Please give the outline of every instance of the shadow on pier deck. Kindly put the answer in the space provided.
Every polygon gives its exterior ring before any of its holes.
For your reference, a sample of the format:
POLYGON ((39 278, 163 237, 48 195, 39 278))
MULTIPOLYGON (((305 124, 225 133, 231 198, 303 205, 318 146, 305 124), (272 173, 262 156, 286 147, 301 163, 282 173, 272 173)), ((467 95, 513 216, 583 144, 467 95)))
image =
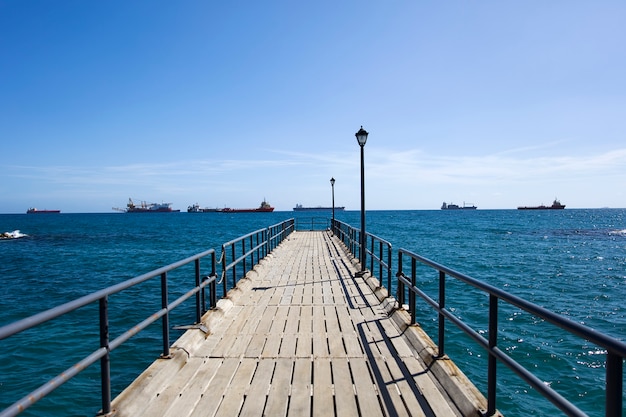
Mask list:
POLYGON ((342 243, 327 231, 299 232, 294 233, 259 264, 212 310, 203 316, 203 327, 189 330, 172 345, 171 359, 159 359, 113 401, 115 416, 303 416, 396 416, 478 416, 486 407, 486 400, 453 363, 445 357, 435 360, 436 346, 417 326, 409 326, 409 316, 404 310, 395 308, 395 302, 372 276, 356 277, 357 265, 342 243))

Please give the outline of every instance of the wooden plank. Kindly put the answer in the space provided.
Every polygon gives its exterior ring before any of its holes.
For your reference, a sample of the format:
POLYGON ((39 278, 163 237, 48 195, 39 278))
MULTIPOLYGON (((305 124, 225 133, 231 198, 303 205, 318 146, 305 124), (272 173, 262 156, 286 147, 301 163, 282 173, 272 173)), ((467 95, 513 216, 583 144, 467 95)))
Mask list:
POLYGON ((252 339, 253 335, 247 333, 243 333, 238 335, 230 349, 226 353, 226 357, 230 356, 233 357, 239 357, 244 355, 252 339))
POLYGON ((406 366, 409 372, 413 377, 417 385, 425 400, 432 409, 434 415, 457 416, 459 413, 454 406, 451 406, 431 378, 429 372, 427 372, 422 361, 416 358, 404 358, 403 362, 406 366))
POLYGON ((387 360, 379 359, 374 361, 373 368, 380 372, 382 378, 388 385, 392 380, 395 389, 392 391, 388 386, 388 396, 392 399, 394 407, 398 409, 405 406, 412 414, 420 417, 428 415, 423 410, 429 410, 429 407, 423 399, 418 387, 403 363, 392 357, 387 360), (403 400, 401 407, 397 401, 396 394, 399 394, 403 400))
POLYGON ((368 361, 370 369, 374 375, 379 396, 386 410, 386 415, 407 416, 413 415, 424 417, 425 415, 421 410, 421 408, 415 400, 411 402, 409 397, 406 407, 402 394, 411 393, 410 389, 406 389, 408 386, 403 374, 399 369, 397 364, 393 360, 387 361, 382 357, 368 361), (390 367, 394 369, 395 372, 391 372, 390 367))
POLYGON ((226 390, 225 394, 215 416, 220 417, 222 416, 227 417, 233 416, 238 414, 243 403, 244 396, 249 388, 251 380, 257 366, 257 361, 254 359, 243 358, 241 361, 229 385, 226 390))
POLYGON ((294 366, 291 393, 291 398, 289 404, 288 414, 294 416, 302 416, 310 414, 311 404, 311 394, 312 364, 311 360, 307 358, 308 359, 296 359, 294 366))
POLYGON ((312 333, 313 329, 313 324, 312 320, 313 314, 313 309, 311 305, 303 305, 300 310, 300 318, 299 333, 303 333, 305 334, 312 333))
POLYGON ((264 333, 259 334, 255 334, 251 336, 251 339, 245 351, 245 357, 252 358, 257 358, 261 356, 264 349, 266 343, 267 337, 264 333))
POLYGON ((294 306, 290 306, 288 315, 285 326, 284 333, 297 334, 300 320, 300 310, 301 312, 300 306, 296 305, 294 306))
POLYGON ((228 334, 239 334, 248 321, 249 315, 249 310, 240 305, 235 305, 228 312, 226 316, 232 318, 232 322, 228 326, 226 330, 228 334))
POLYGON ((318 334, 322 333, 326 333, 325 318, 325 314, 323 305, 314 305, 313 308, 312 324, 313 328, 313 333, 318 334))
POLYGON ((330 359, 317 359, 314 361, 313 382, 313 416, 327 416, 336 415, 334 408, 334 402, 335 402, 333 393, 331 369, 330 359))
POLYGON ((294 285, 290 284, 284 287, 283 288, 283 292, 282 296, 279 301, 280 305, 291 305, 292 303, 293 296, 294 292, 294 285))
POLYGON ((295 356, 297 358, 303 358, 307 357, 310 358, 313 354, 313 333, 308 333, 298 332, 298 339, 296 351, 295 356))
POLYGON ((276 285, 275 290, 272 295, 268 302, 269 305, 280 305, 282 296, 283 296, 284 288, 280 286, 276 285))
POLYGON ((344 344, 345 344, 346 355, 349 357, 360 357, 363 355, 363 351, 359 337, 354 328, 354 325, 348 313, 347 309, 343 306, 338 306, 336 310, 338 317, 339 325, 341 329, 344 344))
POLYGON ((326 358, 330 357, 330 354, 328 346, 328 342, 326 333, 313 333, 313 357, 317 359, 318 358, 326 358))
POLYGON ((276 306, 265 306, 261 319, 255 331, 258 334, 264 334, 269 333, 272 323, 276 314, 277 308, 276 306))
POLYGON ((287 358, 294 358, 295 356, 297 341, 298 338, 297 334, 283 334, 282 341, 279 352, 278 357, 287 358))
POLYGON ((326 324, 326 330, 329 334, 333 335, 337 335, 341 333, 341 329, 339 323, 336 309, 334 305, 330 306, 324 306, 324 313, 326 324))
POLYGON ((357 403, 349 366, 347 359, 333 359, 331 363, 332 369, 333 385, 335 394, 336 414, 338 416, 357 416, 358 412, 357 403))
POLYGON ((331 305, 335 303, 335 302, 330 281, 327 280, 322 283, 322 303, 331 305))
POLYGON ((218 370, 222 366, 223 359, 201 358, 193 358, 185 365, 198 369, 193 377, 189 379, 188 383, 178 396, 174 398, 169 404, 161 404, 152 412, 148 412, 144 415, 151 417, 155 415, 159 415, 164 411, 163 415, 175 415, 179 416, 191 414, 203 397, 206 390, 218 370))
POLYGON ((239 416, 245 417, 258 416, 262 415, 266 402, 275 365, 274 360, 268 359, 259 361, 258 365, 255 372, 252 380, 239 416))
POLYGON ((350 366, 353 376, 356 394, 361 414, 360 415, 364 417, 378 417, 384 415, 383 411, 380 406, 374 382, 371 377, 366 360, 362 359, 350 359, 350 366))
POLYGON ((288 359, 277 359, 275 368, 265 408, 265 415, 270 416, 285 416, 287 412, 287 408, 291 383, 293 361, 288 359))
POLYGON ((279 352, 282 341, 282 336, 275 334, 268 334, 263 350, 260 356, 263 358, 274 358, 278 357, 279 352))
POLYGON ((198 402, 190 417, 196 417, 213 416, 223 399, 224 394, 228 386, 240 363, 238 359, 230 358, 226 358, 221 364, 215 375, 206 388, 201 398, 198 402))
POLYGON ((272 324, 270 328, 270 333, 275 334, 280 334, 284 332, 287 317, 289 310, 289 306, 278 306, 272 324))
MULTIPOLYGON (((164 408, 168 408, 171 403, 182 393, 185 387, 198 371, 199 367, 203 362, 203 358, 190 358, 188 362, 169 380, 167 385, 163 386, 161 390, 156 395, 149 403, 147 408, 143 411, 143 415, 152 416, 158 413, 164 408)), ((193 399, 192 404, 185 404, 189 409, 193 409, 193 406, 197 400, 193 399)), ((181 412, 181 414, 188 414, 185 412, 181 412)))
POLYGON ((323 303, 323 291, 321 283, 316 281, 313 285, 312 303, 315 305, 318 305, 323 303))
POLYGON ((230 333, 222 337, 210 354, 213 357, 231 357, 233 356, 228 354, 228 353, 237 339, 237 334, 230 333))
POLYGON ((346 357, 347 355, 343 340, 341 329, 338 320, 336 310, 334 306, 324 306, 329 353, 333 357, 346 357))

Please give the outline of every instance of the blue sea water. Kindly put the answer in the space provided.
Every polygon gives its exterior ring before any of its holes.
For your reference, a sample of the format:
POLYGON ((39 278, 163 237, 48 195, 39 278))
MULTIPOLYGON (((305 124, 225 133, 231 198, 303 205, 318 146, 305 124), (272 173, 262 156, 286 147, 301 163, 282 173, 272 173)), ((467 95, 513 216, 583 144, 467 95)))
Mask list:
MULTIPOLYGON (((553 211, 481 210, 451 211, 368 211, 366 230, 390 242, 395 249, 404 248, 524 298, 619 339, 626 341, 626 209, 569 210, 553 211)), ((306 228, 311 219, 311 213, 278 212, 245 214, 187 213, 133 215, 117 214, 0 215, 0 233, 18 230, 27 237, 0 241, 0 326, 213 247, 220 253, 221 244, 246 233, 295 217, 299 225, 306 228)), ((500 347, 587 413, 594 416, 603 415, 605 351, 573 337, 514 308, 501 307, 499 323, 500 347)), ((0 343, 0 410, 68 367, 98 346, 97 309, 89 307, 0 343)), ((35 416, 94 416, 100 408, 99 366, 92 366, 23 414, 35 416)), ((112 353, 112 380, 114 397, 161 353, 161 329, 155 324, 112 353)), ((553 414, 558 411, 503 367, 499 367, 498 407, 506 416, 553 414)), ((147 295, 158 290, 158 281, 110 299, 112 337, 160 307, 160 298, 147 295)), ((484 393, 486 385, 486 355, 479 346, 449 325, 446 352, 484 393)), ((486 296, 451 282, 447 294, 447 307, 480 331, 487 331, 486 296)), ((432 336, 436 335, 436 315, 424 305, 418 310, 418 321, 432 336)), ((191 306, 177 309, 171 320, 172 324, 190 324, 194 318, 191 306)), ((436 299, 436 276, 425 271, 418 284, 436 299)), ((336 212, 338 219, 358 228, 360 223, 359 211, 336 212)), ((182 290, 184 278, 174 277, 174 293, 178 284, 182 290)))

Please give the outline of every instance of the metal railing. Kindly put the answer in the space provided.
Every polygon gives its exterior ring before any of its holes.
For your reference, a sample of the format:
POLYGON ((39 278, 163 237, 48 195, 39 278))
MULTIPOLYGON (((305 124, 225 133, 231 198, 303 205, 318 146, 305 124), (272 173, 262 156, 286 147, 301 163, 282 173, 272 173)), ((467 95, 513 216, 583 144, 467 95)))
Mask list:
MULTIPOLYGON (((607 351, 606 367, 606 402, 605 415, 612 417, 622 416, 623 392, 623 362, 626 358, 626 343, 579 324, 544 308, 406 250, 400 248, 397 253, 398 261, 398 268, 395 282, 391 277, 391 244, 367 232, 366 237, 366 258, 370 256, 370 271, 374 271, 374 262, 380 265, 379 276, 380 280, 387 271, 387 286, 390 296, 394 283, 397 290, 396 300, 399 306, 408 305, 411 324, 416 324, 416 295, 420 297, 438 313, 438 358, 445 356, 445 344, 446 340, 445 321, 449 320, 475 341, 488 352, 487 379, 487 396, 488 408, 485 415, 493 415, 496 411, 496 389, 497 381, 496 362, 500 361, 531 386, 541 395, 570 416, 586 416, 586 414, 525 368, 498 347, 498 302, 501 301, 521 309, 574 335, 596 344, 607 351), (483 291, 489 295, 488 326, 488 340, 446 309, 446 277, 450 277, 483 291), (438 272, 438 302, 433 299, 417 286, 416 266, 418 262, 438 272), (402 266, 410 261, 410 271, 408 276, 402 266)), ((331 225, 331 230, 346 246, 355 258, 359 258, 360 244, 360 230, 335 219, 331 225)))
POLYGON ((222 245, 222 255, 220 261, 222 268, 221 282, 223 286, 223 294, 227 294, 228 290, 234 288, 239 280, 245 276, 249 270, 284 240, 294 229, 295 222, 293 218, 263 229, 259 229, 250 233, 227 242, 222 245), (228 275, 230 275, 230 286, 228 286, 228 275))
MULTIPOLYGON (((63 316, 76 310, 95 303, 99 304, 99 348, 86 356, 75 364, 0 412, 0 417, 16 416, 40 400, 99 360, 100 364, 102 408, 100 412, 104 415, 111 413, 111 379, 110 352, 117 348, 144 329, 158 320, 162 320, 162 358, 170 357, 170 312, 187 300, 195 295, 195 316, 196 324, 201 323, 202 315, 206 312, 207 288, 210 308, 215 308, 217 303, 217 291, 216 254, 213 248, 185 259, 87 295, 38 314, 23 319, 0 328, 0 340, 6 339, 22 332, 63 316), (129 328, 113 340, 109 340, 109 296, 116 294, 157 277, 161 280, 160 287, 161 309, 153 313, 139 323, 129 328), (193 262, 195 266, 195 286, 175 300, 170 303, 168 295, 168 273, 193 262), (209 273, 201 274, 200 260, 209 257, 209 273)), ((227 295, 226 273, 232 270, 233 285, 278 245, 294 230, 294 220, 290 219, 264 229, 242 236, 223 245, 221 258, 222 268, 223 295, 227 295), (238 275, 237 265, 241 266, 239 270, 244 275, 238 275)))
POLYGON ((324 217, 312 217, 308 218, 296 218, 296 230, 326 230, 330 228, 331 224, 331 219, 324 217))
POLYGON ((110 352, 159 319, 162 319, 162 333, 163 357, 170 356, 170 334, 169 315, 172 310, 191 297, 196 296, 195 309, 196 323, 200 323, 202 314, 206 311, 205 304, 205 288, 210 285, 212 301, 215 293, 214 289, 216 260, 215 251, 211 249, 177 262, 106 288, 0 328, 0 340, 5 339, 94 303, 99 304, 99 348, 86 356, 74 365, 0 412, 1 417, 13 416, 17 415, 96 362, 100 361, 102 412, 105 415, 111 412, 111 383, 110 352), (109 296, 119 293, 156 277, 161 279, 161 308, 144 320, 128 329, 115 339, 109 341, 109 310, 108 306, 109 296), (168 299, 168 273, 192 262, 195 264, 195 286, 183 295, 171 302, 168 299), (200 265, 200 260, 209 256, 209 273, 202 277, 200 265))
MULTIPOLYGON (((373 275, 377 266, 378 272, 378 278, 382 281, 385 277, 387 280, 387 287, 391 292, 392 284, 392 245, 387 241, 367 232, 365 235, 365 262, 367 266, 369 256, 369 270, 373 275)), ((359 259, 360 247, 360 230, 338 220, 331 221, 331 230, 348 248, 353 255, 359 259)))
POLYGON ((270 252, 276 247, 290 234, 295 230, 295 225, 293 218, 268 227, 268 243, 267 252, 270 252))
MULTIPOLYGON (((392 247, 390 243, 371 234, 366 234, 366 263, 369 254, 370 271, 374 272, 377 266, 380 280, 387 276, 387 289, 397 288, 396 300, 400 307, 408 303, 411 324, 416 323, 417 295, 438 313, 438 358, 445 355, 445 323, 448 319, 488 352, 487 386, 488 416, 496 412, 497 361, 501 362, 569 416, 581 416, 585 414, 498 347, 498 303, 501 301, 521 309, 574 335, 594 343, 607 351, 606 370, 606 416, 622 416, 623 392, 623 362, 626 357, 626 343, 600 333, 527 301, 404 249, 397 250, 398 266, 396 281, 392 281, 392 247), (448 277, 469 285, 489 295, 488 323, 488 339, 446 309, 446 282, 448 277), (432 298, 417 286, 417 263, 437 271, 438 282, 438 301, 432 298), (410 268, 403 267, 410 262, 410 268)), ((163 357, 170 356, 169 313, 195 294, 195 319, 198 324, 206 311, 205 288, 209 289, 210 308, 215 308, 217 299, 216 290, 217 279, 215 250, 211 249, 180 261, 128 280, 0 328, 0 341, 91 304, 98 303, 100 347, 60 374, 0 412, 0 417, 17 415, 97 361, 100 360, 102 407, 102 414, 111 413, 111 385, 110 352, 156 321, 162 319, 163 357), (112 295, 157 277, 161 279, 161 309, 112 340, 109 339, 108 299, 112 295), (195 286, 171 303, 168 299, 168 273, 193 262, 195 266, 195 286), (201 274, 200 260, 209 257, 209 273, 201 274)), ((223 295, 227 294, 227 274, 231 274, 232 286, 295 230, 294 218, 248 234, 223 244, 221 254, 223 295)), ((355 257, 359 251, 359 230, 334 219, 330 229, 346 246, 355 257)))
POLYGON ((268 229, 260 229, 240 237, 227 242, 222 245, 222 256, 220 260, 222 268, 221 282, 223 286, 223 294, 227 294, 228 290, 235 287, 239 279, 245 276, 249 269, 252 269, 255 264, 267 254, 268 229), (229 288, 228 284, 228 274, 230 270, 232 280, 229 288))
POLYGON ((493 415, 496 410, 496 387, 497 381, 496 362, 500 361, 556 406, 570 416, 585 416, 586 414, 529 371, 498 347, 498 302, 501 301, 525 311, 574 335, 587 340, 607 350, 606 369, 606 403, 605 416, 617 417, 622 415, 623 393, 623 362, 626 357, 626 343, 605 335, 525 300, 485 283, 458 272, 404 249, 398 249, 398 285, 397 300, 400 306, 405 305, 406 293, 408 291, 408 307, 412 324, 416 324, 416 294, 420 297, 438 313, 438 357, 444 356, 446 339, 445 324, 446 319, 453 323, 488 352, 487 387, 488 415, 493 415), (446 276, 469 285, 489 295, 488 324, 488 338, 484 337, 452 313, 446 307, 446 276), (418 262, 438 272, 438 302, 417 287, 416 266, 418 262), (403 267, 410 259, 410 270, 407 275, 403 267))

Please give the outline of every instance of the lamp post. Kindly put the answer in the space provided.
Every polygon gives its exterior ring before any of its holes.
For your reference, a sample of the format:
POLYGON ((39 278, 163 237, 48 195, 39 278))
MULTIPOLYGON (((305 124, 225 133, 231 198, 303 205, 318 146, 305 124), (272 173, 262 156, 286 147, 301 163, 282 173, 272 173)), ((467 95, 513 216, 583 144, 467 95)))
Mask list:
POLYGON ((360 248, 359 252, 360 256, 361 272, 360 270, 361 275, 365 273, 366 253, 366 243, 365 220, 365 190, 364 157, 364 147, 366 143, 368 135, 368 132, 364 130, 362 125, 360 129, 355 135, 361 151, 360 153, 361 179, 361 220, 360 243, 360 248))
POLYGON ((335 180, 332 176, 330 180, 332 192, 332 215, 331 230, 335 231, 334 230, 335 218, 335 213, 334 194, 334 188, 335 180))

